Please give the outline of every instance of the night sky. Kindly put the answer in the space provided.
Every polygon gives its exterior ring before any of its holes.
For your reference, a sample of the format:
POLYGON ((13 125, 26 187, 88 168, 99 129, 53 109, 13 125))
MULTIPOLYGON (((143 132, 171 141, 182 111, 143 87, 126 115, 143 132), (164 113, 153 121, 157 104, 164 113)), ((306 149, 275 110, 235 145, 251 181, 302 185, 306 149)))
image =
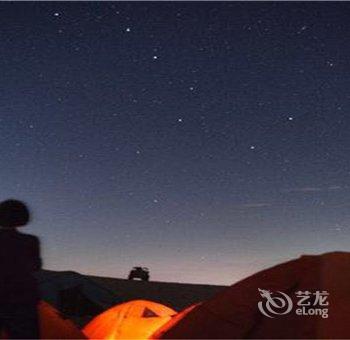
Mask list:
POLYGON ((26 231, 40 236, 45 268, 71 271, 124 278, 133 265, 149 266, 153 280, 229 284, 261 269, 303 254, 350 249, 350 58, 350 3, 196 2, 144 2, 4 3, 0 3, 0 91, 1 199, 14 198, 26 200, 33 210, 33 221, 26 231))

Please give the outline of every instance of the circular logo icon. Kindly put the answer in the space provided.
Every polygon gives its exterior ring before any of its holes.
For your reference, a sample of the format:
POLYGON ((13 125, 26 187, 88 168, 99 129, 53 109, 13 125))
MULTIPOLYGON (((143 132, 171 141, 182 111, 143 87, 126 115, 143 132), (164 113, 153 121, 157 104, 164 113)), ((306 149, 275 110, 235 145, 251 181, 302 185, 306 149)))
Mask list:
POLYGON ((293 307, 293 303, 290 297, 286 294, 280 291, 276 291, 277 296, 272 296, 273 292, 272 294, 270 291, 258 288, 259 292, 261 296, 264 300, 258 303, 258 307, 261 313, 267 317, 272 318, 276 315, 284 315, 289 313, 293 307))

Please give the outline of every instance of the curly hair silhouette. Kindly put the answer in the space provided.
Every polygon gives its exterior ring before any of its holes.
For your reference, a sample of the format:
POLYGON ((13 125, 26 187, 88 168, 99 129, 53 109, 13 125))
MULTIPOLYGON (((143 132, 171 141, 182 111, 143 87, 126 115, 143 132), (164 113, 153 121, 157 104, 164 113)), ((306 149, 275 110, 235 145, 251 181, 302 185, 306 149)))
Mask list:
POLYGON ((36 339, 40 338, 39 333, 37 306, 40 299, 40 294, 33 273, 41 268, 40 245, 39 239, 35 236, 19 232, 16 228, 25 226, 30 220, 30 213, 25 203, 20 201, 11 199, 0 203, 0 329, 4 330, 11 339, 36 339))

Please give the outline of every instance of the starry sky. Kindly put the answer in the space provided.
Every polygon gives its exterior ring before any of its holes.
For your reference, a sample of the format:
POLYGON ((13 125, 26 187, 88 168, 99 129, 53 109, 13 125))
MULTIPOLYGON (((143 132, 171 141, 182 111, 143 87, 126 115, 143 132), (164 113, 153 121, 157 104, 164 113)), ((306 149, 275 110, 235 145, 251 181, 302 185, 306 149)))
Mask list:
POLYGON ((0 6, 0 90, 1 200, 11 197, 26 200, 33 211, 33 221, 26 230, 41 237, 45 268, 71 271, 124 278, 133 265, 149 266, 153 280, 230 284, 256 271, 303 254, 350 249, 350 91, 349 67, 350 3, 344 2, 76 2, 2 2, 0 6))

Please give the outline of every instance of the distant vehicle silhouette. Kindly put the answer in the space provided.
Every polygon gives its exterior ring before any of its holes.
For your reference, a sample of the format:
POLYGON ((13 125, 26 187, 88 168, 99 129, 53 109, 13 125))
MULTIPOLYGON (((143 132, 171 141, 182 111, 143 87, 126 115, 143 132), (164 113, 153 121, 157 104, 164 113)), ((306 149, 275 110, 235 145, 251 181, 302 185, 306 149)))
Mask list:
POLYGON ((145 267, 133 267, 128 276, 128 280, 139 279, 143 281, 149 281, 150 276, 149 271, 149 269, 145 267))

